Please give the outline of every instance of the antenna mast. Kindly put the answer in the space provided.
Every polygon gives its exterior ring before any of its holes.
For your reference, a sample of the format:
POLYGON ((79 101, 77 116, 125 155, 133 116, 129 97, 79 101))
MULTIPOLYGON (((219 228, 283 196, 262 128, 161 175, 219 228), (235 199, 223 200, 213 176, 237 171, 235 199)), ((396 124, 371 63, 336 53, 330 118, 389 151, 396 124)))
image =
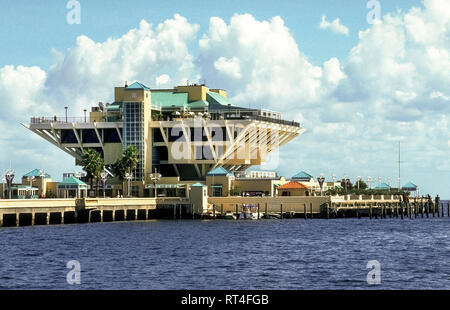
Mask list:
POLYGON ((401 182, 401 151, 400 145, 401 147, 401 143, 399 140, 398 147, 398 190, 400 190, 401 182))

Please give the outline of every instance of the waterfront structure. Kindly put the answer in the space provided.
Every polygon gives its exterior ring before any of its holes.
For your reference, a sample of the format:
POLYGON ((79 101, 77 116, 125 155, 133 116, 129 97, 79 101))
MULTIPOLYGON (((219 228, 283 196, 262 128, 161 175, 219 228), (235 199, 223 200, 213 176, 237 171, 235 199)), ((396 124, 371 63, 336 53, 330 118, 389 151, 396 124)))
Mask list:
POLYGON ((37 191, 36 195, 40 197, 45 197, 47 190, 47 184, 52 181, 51 177, 52 176, 44 172, 44 170, 40 169, 33 169, 33 170, 27 173, 22 176, 22 185, 28 184, 32 187, 37 187, 37 191))
POLYGON ((59 183, 57 188, 58 192, 58 197, 65 198, 80 198, 87 197, 87 191, 88 187, 87 184, 73 176, 70 176, 59 183))
POLYGON ((258 171, 242 173, 237 172, 233 173, 222 167, 218 167, 207 174, 206 179, 206 184, 208 188, 208 196, 213 197, 242 196, 276 196, 277 192, 277 187, 287 182, 284 177, 278 177, 275 172, 271 172, 257 173, 258 171))
MULTIPOLYGON (((294 175, 291 179, 291 181, 298 182, 302 184, 312 191, 314 192, 316 191, 320 192, 320 186, 319 182, 316 181, 312 175, 304 171, 302 171, 294 175)), ((324 190, 326 190, 325 187, 324 190)))
POLYGON ((403 186, 402 189, 402 190, 407 191, 411 193, 415 192, 417 198, 419 194, 419 190, 418 186, 411 182, 409 182, 403 186))
POLYGON ((310 194, 310 188, 302 183, 292 181, 278 187, 279 196, 309 196, 310 194))
POLYGON ((383 182, 374 189, 379 190, 390 190, 390 186, 387 183, 383 182))
POLYGON ((29 124, 22 125, 75 158, 75 163, 80 166, 82 154, 89 149, 95 149, 103 156, 107 171, 111 172, 111 166, 119 159, 126 146, 135 145, 140 153, 137 168, 133 173, 132 192, 139 196, 149 196, 151 191, 150 174, 156 171, 163 175, 159 183, 166 184, 190 184, 200 181, 204 182, 209 172, 221 167, 232 173, 246 171, 250 166, 263 164, 270 153, 287 143, 305 131, 298 122, 282 120, 281 113, 262 109, 250 109, 233 105, 228 101, 226 91, 219 89, 211 89, 204 85, 196 85, 178 86, 172 89, 151 89, 138 82, 114 89, 114 102, 93 107, 88 118, 33 117, 29 124))

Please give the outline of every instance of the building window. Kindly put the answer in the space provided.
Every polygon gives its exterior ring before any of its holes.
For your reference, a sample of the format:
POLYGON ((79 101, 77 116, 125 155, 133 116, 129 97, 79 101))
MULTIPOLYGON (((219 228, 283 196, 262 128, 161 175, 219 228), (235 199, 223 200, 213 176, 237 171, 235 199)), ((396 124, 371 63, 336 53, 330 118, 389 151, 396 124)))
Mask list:
POLYGON ((221 197, 223 192, 223 189, 221 184, 216 184, 212 186, 212 196, 215 197, 221 197))
POLYGON ((131 145, 135 145, 138 150, 139 156, 139 161, 137 165, 137 169, 133 173, 133 180, 142 180, 144 173, 143 169, 144 167, 144 104, 141 102, 131 102, 123 104, 124 116, 123 128, 124 142, 124 146, 125 148, 131 145))
POLYGON ((139 186, 132 186, 132 196, 134 197, 138 197, 139 195, 139 186))

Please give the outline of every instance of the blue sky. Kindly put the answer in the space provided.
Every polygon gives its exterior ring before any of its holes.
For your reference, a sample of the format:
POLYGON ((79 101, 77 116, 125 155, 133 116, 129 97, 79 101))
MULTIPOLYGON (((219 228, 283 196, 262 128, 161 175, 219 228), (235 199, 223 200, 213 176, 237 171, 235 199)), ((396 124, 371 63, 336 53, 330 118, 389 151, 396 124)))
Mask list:
MULTIPOLYGON (((10 64, 31 66, 36 65, 47 68, 52 64, 51 49, 64 50, 72 46, 79 35, 86 35, 96 41, 103 41, 110 37, 119 37, 130 29, 135 28, 142 18, 156 25, 177 13, 189 19, 191 23, 199 24, 202 29, 207 29, 210 17, 218 16, 228 21, 234 13, 249 13, 261 20, 277 16, 282 17, 302 49, 314 63, 322 62, 332 57, 344 57, 351 47, 356 44, 358 31, 367 28, 366 16, 369 11, 366 7, 367 1, 356 0, 280 1, 259 0, 255 1, 242 0, 214 1, 195 0, 191 1, 167 0, 168 1, 134 0, 131 5, 128 1, 113 0, 107 1, 79 1, 82 9, 82 23, 78 25, 69 25, 66 21, 66 0, 29 1, 25 0, 3 0, 2 19, 0 19, 0 39, 3 47, 0 51, 0 65, 10 64), (349 38, 340 38, 320 30, 318 26, 322 13, 331 19, 338 17, 352 30, 349 38)), ((419 0, 396 0, 394 1, 382 1, 382 13, 408 9, 414 4, 421 4, 419 0)))
POLYGON ((71 157, 48 145, 19 125, 33 115, 41 113, 62 114, 63 105, 69 105, 72 116, 98 102, 111 100, 113 87, 127 80, 139 80, 154 87, 157 79, 167 81, 169 87, 188 79, 192 81, 206 79, 212 87, 227 88, 231 100, 238 104, 262 106, 283 112, 286 118, 299 120, 309 131, 281 150, 276 170, 289 177, 302 169, 316 175, 358 176, 389 179, 396 185, 397 141, 401 141, 404 158, 402 183, 415 182, 424 191, 450 198, 449 124, 450 80, 449 41, 450 25, 449 2, 444 0, 403 0, 381 1, 381 23, 373 26, 367 23, 367 1, 318 0, 314 1, 175 1, 93 1, 81 0, 81 25, 67 24, 67 0, 47 1, 3 0, 0 24, 0 129, 8 134, 1 138, 0 169, 7 168, 11 160, 19 176, 46 162, 46 169, 59 180, 63 172, 75 170, 71 157), (324 14, 329 27, 319 27, 324 14), (12 91, 16 86, 26 89, 19 94, 12 91))

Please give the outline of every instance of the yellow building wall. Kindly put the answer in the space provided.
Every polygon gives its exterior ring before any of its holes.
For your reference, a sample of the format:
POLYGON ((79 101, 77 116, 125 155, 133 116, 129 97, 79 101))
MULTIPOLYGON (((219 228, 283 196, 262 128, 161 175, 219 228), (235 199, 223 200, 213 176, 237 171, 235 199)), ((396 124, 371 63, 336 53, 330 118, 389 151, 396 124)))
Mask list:
POLYGON ((123 93, 123 100, 121 101, 128 102, 143 102, 145 99, 150 100, 150 91, 140 90, 125 90, 123 93))
POLYGON ((192 85, 188 86, 179 86, 175 87, 175 92, 184 93, 188 93, 188 101, 193 102, 191 101, 206 100, 206 94, 209 90, 209 88, 205 86, 201 85, 192 85))
POLYGON ((267 179, 249 179, 247 180, 243 179, 239 180, 239 179, 233 181, 232 187, 237 190, 241 192, 258 191, 268 192, 271 197, 276 195, 275 185, 282 185, 286 183, 284 178, 279 180, 267 179))
POLYGON ((47 182, 46 185, 46 192, 45 196, 47 197, 52 196, 57 197, 57 187, 59 183, 60 182, 47 182))
POLYGON ((89 117, 90 117, 90 121, 91 123, 96 122, 105 122, 106 120, 106 113, 104 112, 90 112, 89 117))
POLYGON ((115 87, 114 90, 114 97, 116 102, 123 102, 124 100, 124 92, 125 88, 123 87, 115 87))
POLYGON ((211 92, 217 93, 225 98, 227 98, 227 92, 225 90, 219 89, 210 89, 211 92))
POLYGON ((229 196, 229 192, 230 192, 232 180, 233 177, 227 176, 212 176, 208 175, 207 177, 206 175, 206 184, 208 188, 208 196, 212 197, 213 191, 212 185, 222 185, 222 197, 224 197, 229 196))

